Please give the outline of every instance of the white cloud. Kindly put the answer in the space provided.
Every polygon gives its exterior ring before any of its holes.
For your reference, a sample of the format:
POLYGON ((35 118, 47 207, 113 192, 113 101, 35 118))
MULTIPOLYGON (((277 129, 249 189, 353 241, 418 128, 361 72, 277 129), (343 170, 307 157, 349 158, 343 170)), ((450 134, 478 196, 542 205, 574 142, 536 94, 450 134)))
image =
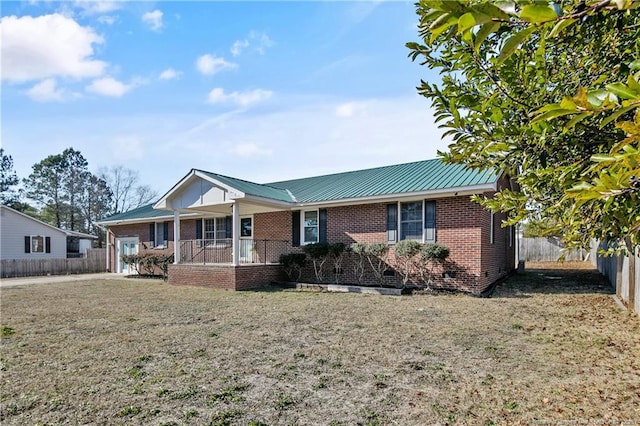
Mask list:
POLYGON ((199 72, 204 75, 214 75, 219 72, 225 70, 237 68, 237 64, 229 62, 223 58, 214 56, 210 54, 206 54, 199 57, 196 62, 196 67, 199 72))
POLYGON ((85 88, 89 92, 109 97, 121 97, 129 91, 135 87, 135 84, 126 84, 119 81, 111 77, 106 77, 95 80, 85 88))
POLYGON ((335 110, 338 117, 347 118, 352 117, 355 115, 359 115, 365 112, 367 107, 366 103, 362 102, 347 102, 349 103, 344 103, 337 106, 335 110))
POLYGON ((230 49, 231 52, 234 57, 240 55, 243 49, 247 48, 249 45, 249 41, 247 40, 236 40, 230 49))
POLYGON ((156 10, 142 14, 142 21, 149 26, 151 30, 156 31, 160 31, 163 27, 163 12, 157 9, 156 10))
POLYGON ((85 13, 90 15, 108 13, 120 9, 122 6, 122 1, 93 0, 78 0, 74 2, 75 6, 82 9, 85 13))
POLYGON ((257 143, 240 143, 232 148, 232 149, 229 151, 237 156, 245 158, 250 157, 257 157, 272 156, 272 150, 260 147, 257 143))
POLYGON ((114 16, 108 15, 104 15, 97 18, 98 22, 108 25, 112 25, 116 22, 117 18, 114 16))
POLYGON ((43 102, 62 101, 64 98, 64 91, 58 88, 56 80, 52 78, 48 78, 38 83, 31 88, 26 92, 29 97, 34 100, 38 102, 43 102))
POLYGON ((237 105, 245 107, 255 103, 261 102, 267 100, 273 95, 272 91, 262 89, 258 89, 241 92, 236 91, 226 94, 223 88, 214 88, 209 94, 207 98, 207 102, 212 104, 227 103, 233 103, 237 105))
POLYGON ((93 44, 100 44, 105 41, 89 27, 84 27, 78 24, 74 19, 58 14, 50 14, 37 17, 25 16, 19 18, 15 16, 3 17, 0 21, 2 69, 2 79, 14 82, 22 82, 58 76, 62 76, 79 78, 100 76, 108 63, 91 58, 94 53, 93 44))
POLYGON ((169 68, 165 70, 160 74, 159 79, 164 80, 169 80, 181 78, 182 72, 174 70, 173 68, 169 68))
POLYGON ((271 47, 274 43, 267 34, 263 32, 251 31, 245 39, 241 40, 236 40, 232 45, 230 49, 231 52, 234 57, 239 56, 242 52, 244 50, 252 46, 254 51, 261 55, 264 55, 267 48, 271 47))

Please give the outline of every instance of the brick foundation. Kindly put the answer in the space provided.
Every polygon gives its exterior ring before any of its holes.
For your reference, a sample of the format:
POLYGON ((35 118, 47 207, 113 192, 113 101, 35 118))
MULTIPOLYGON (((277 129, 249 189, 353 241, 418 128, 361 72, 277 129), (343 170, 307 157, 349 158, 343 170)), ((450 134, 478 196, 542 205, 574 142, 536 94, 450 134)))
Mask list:
POLYGON ((283 280, 282 272, 279 265, 247 264, 237 266, 231 265, 212 264, 206 265, 184 264, 171 264, 168 270, 168 283, 172 285, 181 285, 207 287, 207 288, 231 290, 245 290, 262 287, 267 285, 274 281, 279 281, 283 280))

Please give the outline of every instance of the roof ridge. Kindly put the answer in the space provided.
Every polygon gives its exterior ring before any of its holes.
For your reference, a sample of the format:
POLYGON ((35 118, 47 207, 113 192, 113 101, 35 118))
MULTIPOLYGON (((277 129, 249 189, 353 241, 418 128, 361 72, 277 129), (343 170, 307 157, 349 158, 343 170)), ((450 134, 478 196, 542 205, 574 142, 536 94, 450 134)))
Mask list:
POLYGON ((307 179, 313 179, 336 176, 341 175, 345 175, 370 171, 375 170, 382 170, 388 168, 402 166, 406 166, 419 163, 435 162, 436 161, 442 162, 441 158, 435 158, 431 159, 421 160, 411 162, 395 164, 373 167, 362 169, 331 173, 327 174, 297 178, 279 181, 271 182, 267 183, 266 185, 280 184, 288 182, 299 181, 307 179))
POLYGON ((193 169, 193 170, 213 175, 242 182, 257 185, 268 187, 276 190, 283 191, 283 190, 287 191, 289 191, 282 188, 274 187, 267 183, 260 183, 239 178, 225 175, 200 169, 193 169))

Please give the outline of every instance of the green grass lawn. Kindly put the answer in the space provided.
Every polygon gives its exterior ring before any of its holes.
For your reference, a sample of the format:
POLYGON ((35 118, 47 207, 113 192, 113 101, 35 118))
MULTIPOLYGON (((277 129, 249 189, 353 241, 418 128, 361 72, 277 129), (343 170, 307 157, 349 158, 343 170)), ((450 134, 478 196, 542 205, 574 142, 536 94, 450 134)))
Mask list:
POLYGON ((543 424, 634 424, 640 417, 640 320, 617 307, 599 276, 591 271, 529 269, 525 275, 514 277, 500 285, 492 298, 481 299, 463 295, 423 295, 399 297, 283 291, 229 292, 190 287, 173 287, 157 281, 107 280, 3 288, 1 293, 0 420, 3 425, 42 424, 273 425, 306 424, 310 425, 543 424))

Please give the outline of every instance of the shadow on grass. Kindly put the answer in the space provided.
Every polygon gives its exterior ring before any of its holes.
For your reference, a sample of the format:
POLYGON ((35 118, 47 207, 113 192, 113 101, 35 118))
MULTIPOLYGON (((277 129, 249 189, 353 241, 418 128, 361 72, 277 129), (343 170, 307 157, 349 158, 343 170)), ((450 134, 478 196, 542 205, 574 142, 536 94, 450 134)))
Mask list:
POLYGON ((510 277, 496 287, 492 297, 526 297, 530 294, 538 293, 551 294, 614 294, 615 290, 597 270, 573 269, 529 268, 522 274, 516 274, 510 277))

